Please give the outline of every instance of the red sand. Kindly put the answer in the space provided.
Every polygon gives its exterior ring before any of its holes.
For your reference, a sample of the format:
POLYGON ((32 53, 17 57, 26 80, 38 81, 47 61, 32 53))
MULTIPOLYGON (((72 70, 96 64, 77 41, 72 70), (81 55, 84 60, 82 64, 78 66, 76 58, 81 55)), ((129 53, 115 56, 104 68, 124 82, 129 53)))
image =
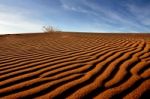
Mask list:
POLYGON ((17 99, 24 98, 29 99, 33 98, 46 99, 51 99, 55 98, 62 99, 66 98, 71 99, 93 99, 91 98, 100 99, 123 99, 121 98, 128 99, 149 99, 150 95, 150 34, 110 34, 74 33, 48 33, 46 34, 31 34, 9 35, 0 36, 0 98, 5 99, 17 99))

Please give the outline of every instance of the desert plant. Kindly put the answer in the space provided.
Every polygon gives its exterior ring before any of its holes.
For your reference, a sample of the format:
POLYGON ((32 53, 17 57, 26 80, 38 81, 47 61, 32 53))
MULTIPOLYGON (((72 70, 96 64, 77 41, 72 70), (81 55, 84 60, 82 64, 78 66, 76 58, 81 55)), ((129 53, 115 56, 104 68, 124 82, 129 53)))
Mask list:
POLYGON ((53 26, 43 26, 43 30, 46 34, 47 33, 60 32, 60 29, 57 28, 53 26))

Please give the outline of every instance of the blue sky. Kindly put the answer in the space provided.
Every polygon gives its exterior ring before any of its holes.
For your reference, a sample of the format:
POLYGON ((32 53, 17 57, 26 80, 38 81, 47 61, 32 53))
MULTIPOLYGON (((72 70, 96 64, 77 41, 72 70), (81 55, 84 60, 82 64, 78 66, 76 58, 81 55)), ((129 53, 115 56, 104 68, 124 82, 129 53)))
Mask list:
POLYGON ((150 0, 0 0, 0 34, 11 33, 38 32, 42 31, 42 27, 46 25, 51 25, 65 31, 79 31, 84 32, 82 31, 93 32, 150 32, 150 0))

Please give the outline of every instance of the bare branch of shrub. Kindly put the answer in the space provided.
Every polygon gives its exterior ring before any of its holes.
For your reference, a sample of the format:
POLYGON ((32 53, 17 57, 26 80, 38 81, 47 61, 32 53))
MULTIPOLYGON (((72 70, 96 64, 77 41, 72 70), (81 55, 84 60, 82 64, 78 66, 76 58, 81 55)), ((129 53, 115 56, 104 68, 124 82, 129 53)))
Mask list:
POLYGON ((57 28, 53 26, 43 26, 43 30, 45 33, 49 33, 60 32, 60 29, 57 28))

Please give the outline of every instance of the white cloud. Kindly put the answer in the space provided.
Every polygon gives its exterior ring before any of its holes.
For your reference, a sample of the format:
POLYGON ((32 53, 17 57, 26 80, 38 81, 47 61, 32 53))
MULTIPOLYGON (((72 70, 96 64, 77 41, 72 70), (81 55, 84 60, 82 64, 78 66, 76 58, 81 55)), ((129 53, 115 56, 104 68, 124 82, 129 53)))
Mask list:
POLYGON ((26 9, 17 8, 1 5, 0 6, 0 34, 13 33, 17 33, 32 32, 36 32, 41 31, 42 23, 43 22, 32 20, 34 19, 28 18, 30 17, 30 13, 33 13, 29 11, 24 10, 26 9))

